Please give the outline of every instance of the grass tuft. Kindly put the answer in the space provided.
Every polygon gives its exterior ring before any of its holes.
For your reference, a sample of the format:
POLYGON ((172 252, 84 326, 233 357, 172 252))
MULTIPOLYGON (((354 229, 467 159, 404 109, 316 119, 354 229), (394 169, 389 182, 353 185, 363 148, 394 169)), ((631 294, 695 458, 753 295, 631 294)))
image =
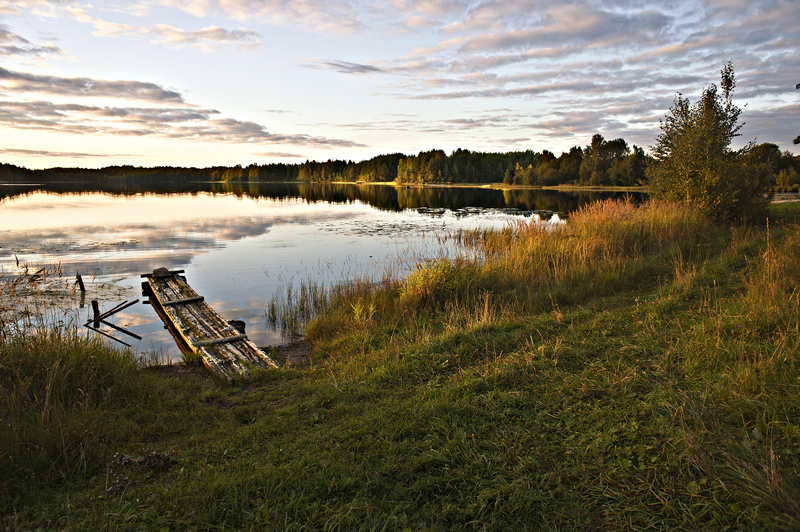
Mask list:
POLYGON ((20 487, 30 483, 66 482, 93 469, 108 450, 104 441, 115 433, 114 426, 117 422, 111 412, 127 402, 141 397, 147 388, 143 388, 134 356, 129 352, 109 348, 98 339, 81 337, 73 328, 43 327, 4 336, 0 341, 0 416, 3 429, 0 433, 0 474, 5 479, 0 495, 0 503, 7 503, 26 491, 20 487))

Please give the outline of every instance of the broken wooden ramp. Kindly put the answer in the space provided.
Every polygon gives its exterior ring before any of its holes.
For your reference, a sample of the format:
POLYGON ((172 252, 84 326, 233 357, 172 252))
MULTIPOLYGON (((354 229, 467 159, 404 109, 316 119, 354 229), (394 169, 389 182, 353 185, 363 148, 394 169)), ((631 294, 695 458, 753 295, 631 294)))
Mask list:
POLYGON ((231 382, 235 375, 247 377, 255 369, 278 368, 277 363, 224 319, 205 302, 203 296, 198 295, 191 287, 184 276, 180 275, 183 271, 170 271, 165 268, 158 268, 151 273, 141 275, 148 280, 143 285, 143 289, 153 307, 176 338, 178 345, 186 354, 199 356, 207 369, 218 378, 231 382))

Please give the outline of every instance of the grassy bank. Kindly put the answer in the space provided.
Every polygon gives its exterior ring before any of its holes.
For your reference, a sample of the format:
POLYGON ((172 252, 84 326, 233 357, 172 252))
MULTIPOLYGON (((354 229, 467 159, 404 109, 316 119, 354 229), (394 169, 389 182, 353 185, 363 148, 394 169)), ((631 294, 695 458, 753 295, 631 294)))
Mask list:
POLYGON ((796 357, 800 347, 800 231, 793 206, 781 206, 768 227, 730 229, 713 225, 689 207, 652 203, 639 208, 623 202, 603 202, 574 213, 565 228, 548 232, 523 223, 499 232, 461 233, 464 258, 429 262, 403 282, 387 281, 380 286, 354 285, 330 298, 328 309, 307 328, 314 350, 310 366, 278 369, 259 380, 225 389, 197 371, 173 369, 129 371, 124 354, 93 355, 92 360, 110 356, 115 370, 88 370, 69 362, 69 372, 94 375, 56 409, 45 398, 52 379, 68 381, 65 375, 47 377, 63 349, 45 334, 5 338, 1 347, 2 419, 16 427, 2 451, 4 485, 2 504, 6 527, 342 530, 656 529, 792 529, 800 524, 800 371, 796 357), (41 369, 16 369, 35 353, 51 353, 41 369), (35 461, 22 456, 31 443, 49 450, 35 461), (25 398, 14 386, 31 379, 25 398), (74 422, 75 431, 54 428, 74 422), (67 457, 82 456, 79 468, 67 457), (61 444, 47 433, 62 433, 61 444))

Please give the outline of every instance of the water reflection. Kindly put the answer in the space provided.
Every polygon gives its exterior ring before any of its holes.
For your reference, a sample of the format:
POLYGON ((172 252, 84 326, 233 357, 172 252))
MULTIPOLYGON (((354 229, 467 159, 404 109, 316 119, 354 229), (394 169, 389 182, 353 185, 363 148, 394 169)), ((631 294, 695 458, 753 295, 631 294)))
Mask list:
MULTIPOLYGON (((178 191, 166 186, 154 191, 114 185, 90 191, 68 183, 45 187, 0 187, 0 275, 11 276, 20 272, 16 262, 34 269, 56 265, 69 280, 79 271, 88 285, 87 300, 101 299, 101 310, 108 310, 124 300, 139 297, 139 275, 160 267, 185 270, 190 283, 224 318, 245 320, 249 337, 261 346, 278 343, 283 339, 266 325, 265 309, 268 301, 278 291, 307 278, 327 285, 365 275, 379 277, 390 271, 402 273, 414 262, 440 252, 435 235, 459 229, 503 227, 511 217, 495 209, 570 211, 600 195, 527 190, 503 191, 473 188, 434 188, 323 184, 299 184, 244 185, 200 183, 178 191), (417 213, 419 207, 447 209, 443 215, 432 217, 417 213), (479 206, 468 216, 455 216, 454 209, 479 206)), ((139 352, 154 350, 174 359, 180 353, 151 308, 138 304, 114 317, 116 322, 145 338, 133 347, 139 352)), ((63 306, 72 306, 78 324, 88 320, 87 308, 79 308, 79 296, 67 293, 63 306)))
POLYGON ((23 196, 39 191, 45 191, 66 194, 104 193, 114 196, 159 195, 195 195, 204 193, 230 195, 240 198, 267 199, 276 201, 301 199, 309 203, 324 202, 342 204, 360 202, 381 210, 397 212, 422 207, 455 209, 467 207, 502 208, 514 208, 525 211, 544 210, 566 213, 573 211, 582 205, 602 199, 630 196, 637 200, 643 197, 643 193, 585 191, 569 192, 555 190, 525 189, 502 190, 486 188, 452 187, 387 186, 362 184, 317 183, 193 183, 179 186, 166 184, 159 187, 150 186, 145 189, 116 182, 93 188, 87 188, 83 185, 64 183, 57 184, 0 186, 0 205, 8 198, 23 196))

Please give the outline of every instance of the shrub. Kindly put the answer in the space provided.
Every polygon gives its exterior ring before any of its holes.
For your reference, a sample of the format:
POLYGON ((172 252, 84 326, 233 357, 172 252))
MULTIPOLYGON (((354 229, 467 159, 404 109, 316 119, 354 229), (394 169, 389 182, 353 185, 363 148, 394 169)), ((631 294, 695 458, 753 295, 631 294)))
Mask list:
POLYGON ((764 171, 746 166, 744 157, 751 148, 751 144, 740 150, 732 150, 729 145, 742 126, 737 123, 742 109, 734 105, 731 96, 735 86, 735 77, 732 63, 728 62, 721 72, 721 95, 714 84, 704 90, 700 100, 693 105, 679 94, 661 126, 662 133, 658 137, 652 151, 656 163, 647 172, 655 196, 672 201, 689 201, 697 204, 711 216, 719 221, 754 221, 763 219, 769 202, 766 193, 768 177, 764 171))

